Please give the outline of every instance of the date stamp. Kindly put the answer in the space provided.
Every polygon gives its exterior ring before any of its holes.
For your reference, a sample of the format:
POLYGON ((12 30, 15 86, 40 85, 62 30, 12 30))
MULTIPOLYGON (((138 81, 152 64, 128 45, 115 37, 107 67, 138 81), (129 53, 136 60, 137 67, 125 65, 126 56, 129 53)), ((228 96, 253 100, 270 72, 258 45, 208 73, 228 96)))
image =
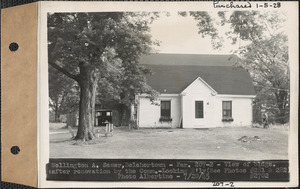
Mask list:
POLYGON ((256 8, 281 8, 281 4, 282 3, 278 2, 273 3, 270 2, 266 3, 256 3, 256 8))

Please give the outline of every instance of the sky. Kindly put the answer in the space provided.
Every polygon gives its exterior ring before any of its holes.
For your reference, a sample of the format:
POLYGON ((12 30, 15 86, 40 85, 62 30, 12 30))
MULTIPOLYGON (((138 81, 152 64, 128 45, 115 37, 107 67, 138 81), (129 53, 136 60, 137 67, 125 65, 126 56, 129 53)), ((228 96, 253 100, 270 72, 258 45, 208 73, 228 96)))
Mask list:
MULTIPOLYGON (((224 46, 221 50, 214 50, 212 46, 210 37, 201 38, 203 37, 198 34, 197 22, 191 17, 183 17, 178 15, 177 12, 171 12, 169 17, 165 16, 162 16, 153 22, 151 26, 152 39, 155 39, 161 41, 160 47, 156 47, 158 53, 171 53, 194 54, 229 54, 232 49, 236 48, 236 46, 231 45, 230 41, 225 39, 227 38, 221 30, 220 32, 225 41, 224 46)), ((212 16, 216 18, 213 14, 212 16)))

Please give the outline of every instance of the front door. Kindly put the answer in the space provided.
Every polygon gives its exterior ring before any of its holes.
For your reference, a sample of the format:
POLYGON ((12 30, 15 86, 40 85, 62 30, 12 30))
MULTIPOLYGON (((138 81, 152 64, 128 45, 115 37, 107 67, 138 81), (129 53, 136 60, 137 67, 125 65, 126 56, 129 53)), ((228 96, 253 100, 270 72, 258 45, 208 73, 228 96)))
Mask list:
POLYGON ((203 100, 195 100, 194 105, 194 117, 193 126, 196 128, 205 126, 205 105, 203 100))

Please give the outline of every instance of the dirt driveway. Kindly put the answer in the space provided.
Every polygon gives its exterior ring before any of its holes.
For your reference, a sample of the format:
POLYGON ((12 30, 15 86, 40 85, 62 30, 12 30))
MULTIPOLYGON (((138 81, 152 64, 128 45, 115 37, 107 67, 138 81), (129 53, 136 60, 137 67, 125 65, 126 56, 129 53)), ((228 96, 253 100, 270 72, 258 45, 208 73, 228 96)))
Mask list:
POLYGON ((280 159, 288 159, 288 128, 282 129, 268 129, 245 127, 232 127, 204 129, 149 129, 129 130, 128 127, 117 127, 114 132, 113 136, 109 137, 103 137, 97 138, 95 142, 84 143, 70 140, 71 136, 67 129, 50 127, 50 158, 119 158, 123 159, 127 158, 146 159, 226 159, 249 160, 280 159))

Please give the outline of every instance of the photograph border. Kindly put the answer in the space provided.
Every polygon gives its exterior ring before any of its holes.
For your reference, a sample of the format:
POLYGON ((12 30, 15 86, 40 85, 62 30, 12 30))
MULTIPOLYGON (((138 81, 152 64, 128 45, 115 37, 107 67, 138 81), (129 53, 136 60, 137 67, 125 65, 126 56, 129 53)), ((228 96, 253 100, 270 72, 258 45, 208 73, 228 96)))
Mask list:
MULTIPOLYGON (((204 11, 210 11, 214 10, 213 6, 213 2, 38 2, 39 11, 38 20, 39 29, 38 34, 38 47, 39 51, 38 56, 38 115, 38 167, 38 183, 39 187, 213 187, 211 182, 161 182, 157 181, 149 182, 140 182, 136 181, 132 182, 82 182, 46 181, 46 165, 49 160, 49 127, 48 88, 47 31, 47 12, 88 12, 143 11, 191 10, 199 11, 199 7, 204 11)), ((290 71, 290 119, 289 142, 289 150, 290 178, 290 182, 236 182, 235 187, 285 187, 298 185, 298 94, 299 68, 298 61, 299 57, 298 50, 298 6, 297 2, 282 2, 282 10, 288 11, 289 43, 290 71)), ((252 10, 254 9, 244 8, 240 10, 252 10)))

